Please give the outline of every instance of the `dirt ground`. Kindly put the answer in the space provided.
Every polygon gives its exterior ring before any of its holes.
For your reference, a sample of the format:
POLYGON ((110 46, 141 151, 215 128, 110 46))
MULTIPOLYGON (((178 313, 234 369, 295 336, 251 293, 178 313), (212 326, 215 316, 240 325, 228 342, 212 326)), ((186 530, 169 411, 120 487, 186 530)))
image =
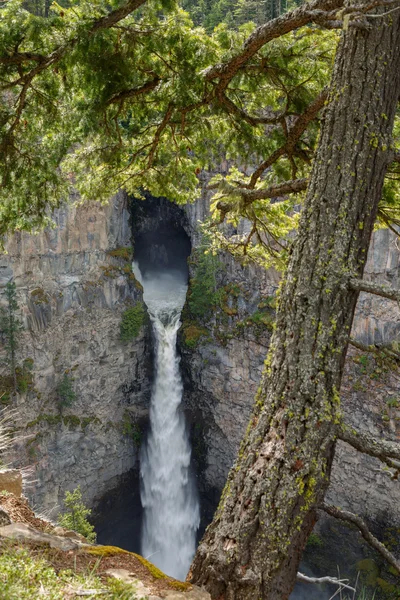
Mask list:
MULTIPOLYGON (((64 551, 57 549, 51 548, 46 544, 24 541, 23 546, 28 549, 32 555, 46 559, 58 573, 63 570, 72 570, 78 573, 87 573, 91 572, 104 581, 110 576, 105 573, 110 569, 125 569, 129 574, 138 579, 155 595, 163 596, 165 592, 171 590, 188 591, 193 587, 187 583, 179 582, 167 576, 140 556, 124 550, 110 546, 90 545, 74 550, 64 551)), ((0 505, 9 515, 13 522, 23 523, 32 527, 37 530, 50 534, 54 532, 55 526, 49 522, 36 517, 26 500, 10 494, 0 494, 0 505)), ((12 544, 21 545, 21 543, 0 537, 0 553, 12 544)), ((59 534, 59 527, 56 533, 59 534)))

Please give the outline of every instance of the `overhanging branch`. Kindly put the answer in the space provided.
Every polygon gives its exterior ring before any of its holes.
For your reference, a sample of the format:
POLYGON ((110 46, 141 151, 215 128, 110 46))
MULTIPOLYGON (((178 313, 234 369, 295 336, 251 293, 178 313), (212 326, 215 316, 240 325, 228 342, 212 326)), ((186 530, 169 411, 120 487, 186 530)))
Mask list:
POLYGON ((371 436, 365 433, 357 431, 349 427, 343 427, 338 433, 338 438, 347 443, 357 450, 365 454, 378 458, 383 462, 387 462, 387 459, 394 459, 400 461, 400 444, 386 440, 378 439, 371 436))
POLYGON ((136 97, 151 91, 156 88, 161 80, 157 75, 155 78, 147 82, 141 86, 133 89, 127 90, 122 91, 115 95, 110 98, 107 103, 108 105, 113 104, 124 101, 124 100, 136 97))
MULTIPOLYGON (((305 190, 308 184, 308 179, 298 179, 296 180, 290 180, 280 184, 274 185, 264 189, 250 190, 246 188, 231 186, 225 181, 222 183, 224 191, 229 195, 229 193, 241 196, 246 207, 256 200, 260 200, 281 197, 293 193, 298 193, 305 190)), ((233 203, 222 201, 222 200, 217 203, 217 208, 221 213, 221 222, 222 222, 226 214, 230 212, 234 207, 233 203)), ((212 184, 206 189, 218 189, 219 184, 212 184)))
POLYGON ((348 523, 354 524, 359 530, 361 534, 368 544, 381 554, 390 565, 400 574, 400 563, 392 553, 370 532, 366 524, 361 517, 350 512, 341 510, 333 506, 324 504, 319 507, 325 512, 333 517, 348 523))
POLYGON ((357 291, 361 291, 365 292, 399 302, 400 302, 400 291, 390 286, 377 284, 372 282, 363 280, 355 279, 350 279, 350 286, 353 290, 357 291))
POLYGON ((314 2, 307 3, 287 13, 260 26, 248 37, 243 46, 243 50, 238 54, 225 63, 210 67, 203 72, 205 79, 209 81, 219 78, 218 87, 221 89, 225 89, 230 81, 234 76, 246 63, 251 58, 266 44, 270 41, 288 33, 311 22, 320 22, 328 19, 333 16, 327 14, 340 8, 343 4, 343 0, 314 0, 314 2))

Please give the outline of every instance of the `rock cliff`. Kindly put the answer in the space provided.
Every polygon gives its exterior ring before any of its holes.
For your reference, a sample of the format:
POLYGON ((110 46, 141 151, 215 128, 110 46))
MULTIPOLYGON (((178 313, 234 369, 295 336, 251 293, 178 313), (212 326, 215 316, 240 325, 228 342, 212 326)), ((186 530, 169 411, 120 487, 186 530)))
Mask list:
POLYGON ((43 511, 57 512, 65 491, 80 485, 86 501, 90 502, 118 483, 120 476, 135 467, 140 435, 140 422, 147 414, 150 380, 150 349, 148 325, 144 322, 137 337, 128 343, 120 341, 120 323, 124 311, 142 301, 142 292, 131 272, 131 236, 127 198, 119 193, 107 207, 96 203, 61 208, 54 214, 55 226, 36 235, 16 234, 6 242, 7 253, 0 256, 0 285, 4 286, 12 276, 15 282, 25 328, 20 337, 17 356, 20 372, 18 383, 19 392, 14 399, 8 385, 4 350, 1 370, 2 402, 17 411, 16 428, 16 442, 11 460, 15 466, 26 467, 27 492, 32 502, 43 511), (63 382, 72 395, 72 401, 62 388, 63 382))

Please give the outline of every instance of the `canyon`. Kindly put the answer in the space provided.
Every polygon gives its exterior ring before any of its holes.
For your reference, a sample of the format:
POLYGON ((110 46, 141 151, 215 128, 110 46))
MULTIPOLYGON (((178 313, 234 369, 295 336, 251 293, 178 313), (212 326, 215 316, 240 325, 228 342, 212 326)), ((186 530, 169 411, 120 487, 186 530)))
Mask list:
MULTIPOLYGON (((185 262, 190 251, 189 269, 192 280, 196 279, 196 253, 202 246, 201 224, 209 213, 209 200, 205 191, 196 204, 180 207, 164 199, 133 200, 121 191, 108 203, 71 204, 54 211, 54 226, 34 235, 16 233, 6 241, 6 252, 0 256, 0 289, 13 277, 24 327, 19 339, 18 360, 21 382, 19 392, 14 398, 8 391, 4 349, 1 354, 0 397, 6 411, 13 411, 14 445, 4 461, 24 470, 24 492, 38 512, 54 519, 60 510, 65 491, 80 486, 86 502, 94 508, 99 530, 105 541, 120 521, 119 510, 124 504, 131 517, 129 549, 137 550, 142 513, 139 497, 139 449, 148 432, 150 399, 153 381, 154 342, 150 321, 143 303, 143 289, 131 269, 132 258, 146 258, 168 268, 171 253, 185 262), (144 315, 135 338, 121 340, 121 325, 127 310, 143 305, 144 315), (76 399, 67 407, 60 402, 60 384, 66 376, 76 399)), ((192 444, 192 463, 201 499, 201 532, 210 520, 247 424, 263 367, 273 324, 273 299, 279 283, 279 274, 273 270, 265 271, 254 265, 241 265, 230 256, 220 254, 214 282, 223 293, 213 315, 196 324, 184 309, 178 343, 183 381, 183 405, 192 444)), ((400 402, 397 372, 371 355, 350 347, 341 394, 345 421, 374 435, 396 440, 400 432, 400 402)), ((359 454, 339 441, 327 501, 362 515, 383 532, 400 528, 400 487, 375 459, 359 454)), ((378 344, 398 339, 400 320, 398 308, 390 300, 360 294, 352 336, 363 344, 378 344)), ((400 287, 400 255, 394 235, 387 230, 375 231, 370 249, 365 278, 400 287)), ((335 536, 335 525, 323 518, 316 529, 329 540, 335 536)))

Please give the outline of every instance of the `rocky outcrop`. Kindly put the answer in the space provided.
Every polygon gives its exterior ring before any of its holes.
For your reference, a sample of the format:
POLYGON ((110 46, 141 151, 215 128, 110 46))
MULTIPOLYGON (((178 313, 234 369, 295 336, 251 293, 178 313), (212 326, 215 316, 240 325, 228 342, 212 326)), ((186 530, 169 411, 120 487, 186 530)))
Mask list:
MULTIPOLYGON (((145 320, 136 339, 125 342, 120 341, 120 325, 123 312, 142 301, 142 292, 131 271, 131 236, 127 198, 121 192, 107 206, 94 203, 60 208, 54 215, 55 227, 47 229, 38 235, 16 234, 6 241, 7 253, 0 256, 0 285, 4 286, 12 277, 16 284, 25 329, 19 337, 18 362, 19 366, 18 393, 14 398, 9 388, 2 400, 17 412, 15 444, 11 458, 15 466, 31 467, 25 472, 26 491, 32 502, 43 511, 57 511, 65 491, 80 485, 86 501, 92 503, 94 499, 117 484, 120 476, 136 466, 141 422, 147 416, 150 381, 150 350, 148 325, 145 320)), ((2 360, 0 383, 7 384, 7 367, 2 360)))

